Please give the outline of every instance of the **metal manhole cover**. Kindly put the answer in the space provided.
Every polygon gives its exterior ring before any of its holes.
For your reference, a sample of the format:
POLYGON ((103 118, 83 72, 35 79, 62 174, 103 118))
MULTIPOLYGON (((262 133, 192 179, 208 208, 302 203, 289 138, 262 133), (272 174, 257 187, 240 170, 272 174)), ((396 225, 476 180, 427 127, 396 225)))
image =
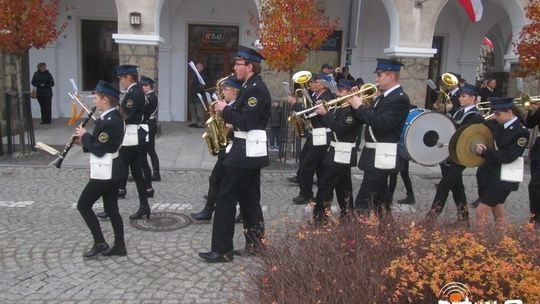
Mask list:
POLYGON ((181 229, 188 226, 193 222, 189 216, 183 214, 171 212, 152 212, 149 219, 131 220, 130 223, 133 227, 143 230, 148 231, 171 231, 181 229))

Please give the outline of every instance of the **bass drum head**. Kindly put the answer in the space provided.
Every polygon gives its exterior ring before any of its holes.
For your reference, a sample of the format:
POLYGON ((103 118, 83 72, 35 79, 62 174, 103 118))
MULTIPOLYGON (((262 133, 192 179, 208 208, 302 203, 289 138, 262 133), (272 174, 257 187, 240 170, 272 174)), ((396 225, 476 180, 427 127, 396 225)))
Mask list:
POLYGON ((455 127, 451 119, 442 114, 433 112, 427 112, 420 115, 413 120, 405 135, 404 145, 408 154, 411 159, 421 165, 432 166, 440 163, 447 159, 449 155, 448 145, 452 136, 455 131, 455 127))

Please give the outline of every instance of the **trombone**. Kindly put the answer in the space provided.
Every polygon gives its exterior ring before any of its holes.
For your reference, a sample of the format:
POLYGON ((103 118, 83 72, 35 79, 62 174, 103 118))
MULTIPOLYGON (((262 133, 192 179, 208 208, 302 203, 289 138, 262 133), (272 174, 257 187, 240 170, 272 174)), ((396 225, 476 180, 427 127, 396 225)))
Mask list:
POLYGON ((336 98, 318 105, 313 106, 302 111, 296 112, 293 114, 296 116, 307 115, 308 118, 317 115, 314 111, 317 107, 323 106, 328 109, 332 109, 341 107, 345 107, 350 104, 346 100, 356 95, 361 95, 365 99, 371 99, 375 97, 377 93, 378 89, 376 84, 368 83, 362 85, 360 89, 344 96, 336 98))
POLYGON ((478 102, 476 105, 476 109, 481 113, 484 120, 488 120, 493 118, 495 114, 494 113, 490 113, 491 111, 490 106, 490 102, 488 101, 484 101, 486 102, 478 102))

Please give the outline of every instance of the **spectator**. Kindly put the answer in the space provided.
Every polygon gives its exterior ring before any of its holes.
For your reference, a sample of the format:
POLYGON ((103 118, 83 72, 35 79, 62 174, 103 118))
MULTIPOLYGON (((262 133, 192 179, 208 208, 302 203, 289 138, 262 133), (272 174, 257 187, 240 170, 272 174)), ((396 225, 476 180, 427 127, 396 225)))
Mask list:
POLYGON ((270 126, 271 130, 270 149, 272 151, 279 151, 280 139, 281 126, 282 114, 282 109, 279 101, 275 100, 274 99, 271 110, 270 126))
POLYGON ((494 78, 488 80, 485 87, 481 88, 480 92, 481 102, 487 102, 490 97, 498 97, 498 96, 495 91, 497 83, 496 79, 492 79, 494 78))
POLYGON ((349 72, 349 70, 347 66, 345 66, 338 70, 336 74, 335 80, 338 84, 341 79, 345 79, 350 80, 354 82, 355 80, 355 79, 349 72))
POLYGON ((54 85, 54 80, 51 74, 47 69, 46 63, 42 62, 37 65, 37 70, 34 74, 31 83, 36 89, 36 93, 37 99, 39 103, 41 112, 41 124, 51 124, 51 108, 53 92, 52 93, 52 88, 54 85))

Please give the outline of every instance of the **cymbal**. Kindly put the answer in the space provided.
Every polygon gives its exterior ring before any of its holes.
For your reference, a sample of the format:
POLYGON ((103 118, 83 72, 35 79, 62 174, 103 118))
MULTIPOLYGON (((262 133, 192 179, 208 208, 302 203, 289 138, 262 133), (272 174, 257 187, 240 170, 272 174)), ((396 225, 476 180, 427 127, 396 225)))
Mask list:
POLYGON ((483 144, 493 149, 494 143, 493 134, 489 128, 483 124, 473 124, 459 128, 453 141, 451 138, 451 143, 454 142, 455 146, 451 148, 451 155, 455 156, 454 162, 467 167, 477 167, 483 164, 485 160, 475 152, 475 146, 478 144, 483 144))
POLYGON ((456 163, 460 163, 459 162, 456 152, 456 146, 457 140, 459 137, 461 133, 465 128, 466 127, 461 127, 456 130, 456 131, 452 136, 449 142, 449 155, 450 159, 456 163))

